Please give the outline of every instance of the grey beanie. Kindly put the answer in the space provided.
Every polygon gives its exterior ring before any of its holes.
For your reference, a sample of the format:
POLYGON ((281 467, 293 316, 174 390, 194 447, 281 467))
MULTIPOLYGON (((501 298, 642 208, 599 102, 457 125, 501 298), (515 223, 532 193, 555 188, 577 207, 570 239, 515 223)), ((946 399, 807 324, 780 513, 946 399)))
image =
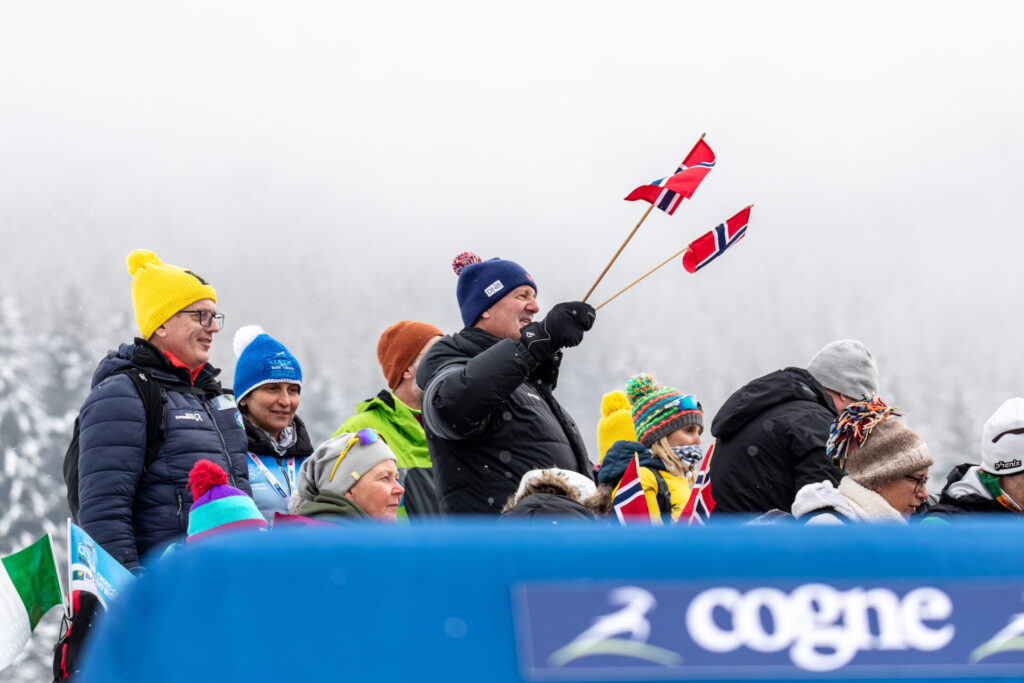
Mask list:
POLYGON ((380 436, 370 430, 378 438, 364 446, 357 433, 343 433, 320 444, 311 456, 302 463, 298 476, 296 487, 289 501, 289 512, 296 515, 303 503, 310 501, 323 490, 342 496, 367 472, 381 462, 388 460, 398 461, 395 455, 380 436))
POLYGON ((842 340, 829 343, 818 352, 807 365, 806 370, 824 387, 854 399, 861 400, 878 394, 878 370, 873 356, 860 341, 853 340, 842 340))
POLYGON ((932 465, 933 461, 922 439, 908 427, 898 420, 891 418, 884 418, 881 422, 873 426, 861 444, 851 448, 845 464, 845 470, 852 479, 866 488, 875 489, 885 484, 902 478, 932 465))

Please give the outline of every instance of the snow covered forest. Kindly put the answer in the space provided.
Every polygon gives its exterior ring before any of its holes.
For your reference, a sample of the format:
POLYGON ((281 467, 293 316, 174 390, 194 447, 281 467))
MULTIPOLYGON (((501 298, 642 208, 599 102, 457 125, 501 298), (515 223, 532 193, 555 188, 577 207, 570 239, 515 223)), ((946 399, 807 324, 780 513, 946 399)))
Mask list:
MULTIPOLYGON (((579 424, 594 457, 601 395, 640 371, 702 398, 707 426, 726 397, 746 381, 777 368, 804 364, 828 340, 857 337, 877 356, 883 399, 900 407, 936 458, 930 482, 937 486, 951 465, 976 458, 981 424, 1006 397, 1023 394, 1019 192, 1021 182, 1024 46, 1016 34, 1024 10, 1010 2, 656 2, 643 8, 612 2, 393 2, 374 4, 179 3, 172 13, 127 2, 72 4, 7 3, 0 11, 0 420, 0 552, 5 555, 48 531, 62 544, 66 505, 61 463, 75 417, 101 355, 136 334, 124 258, 132 248, 150 248, 169 263, 191 268, 214 284, 227 324, 214 345, 212 362, 231 386, 231 335, 244 324, 258 323, 296 353, 307 377, 299 410, 314 440, 326 438, 362 399, 384 386, 374 352, 379 332, 398 319, 425 319, 452 333, 460 328, 451 259, 463 250, 517 260, 534 275, 542 308, 582 296, 646 208, 620 199, 634 188, 671 172, 703 132, 718 162, 695 196, 670 217, 654 210, 590 300, 598 302, 748 203, 755 203, 746 239, 694 276, 674 261, 602 309, 581 347, 567 351, 556 395, 579 424)), ((59 615, 51 611, 17 664, 0 673, 0 682, 45 680, 59 615)))

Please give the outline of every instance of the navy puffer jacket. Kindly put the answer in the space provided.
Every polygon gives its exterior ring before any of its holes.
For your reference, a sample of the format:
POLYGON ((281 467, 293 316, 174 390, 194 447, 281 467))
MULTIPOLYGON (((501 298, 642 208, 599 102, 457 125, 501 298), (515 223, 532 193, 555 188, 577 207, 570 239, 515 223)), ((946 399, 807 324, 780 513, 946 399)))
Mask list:
POLYGON ((199 459, 208 459, 227 471, 230 484, 250 494, 246 456, 248 442, 233 397, 224 395, 216 378, 220 371, 205 365, 192 386, 187 369, 173 367, 164 354, 147 342, 137 338, 134 344, 122 344, 117 351, 110 351, 94 373, 91 391, 80 411, 79 498, 79 525, 110 554, 129 569, 139 566, 140 559, 149 551, 185 536, 192 497, 187 485, 190 470, 199 459), (133 364, 148 371, 165 390, 165 436, 150 466, 145 470, 146 430, 143 403, 130 377, 112 372, 133 364))

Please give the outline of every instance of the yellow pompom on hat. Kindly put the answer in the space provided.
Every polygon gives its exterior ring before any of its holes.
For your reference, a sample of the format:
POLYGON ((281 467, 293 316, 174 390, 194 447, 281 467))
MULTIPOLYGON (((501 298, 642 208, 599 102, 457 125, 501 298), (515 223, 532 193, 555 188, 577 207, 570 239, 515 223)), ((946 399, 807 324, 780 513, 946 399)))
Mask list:
POLYGON ((634 424, 628 400, 624 392, 616 390, 605 394, 601 400, 602 416, 598 424, 598 444, 599 462, 603 461, 604 456, 614 443, 618 441, 637 441, 634 424))
POLYGON ((142 338, 148 340, 156 330, 174 315, 194 302, 205 299, 217 300, 215 289, 204 279, 190 270, 162 262, 154 252, 142 248, 131 252, 126 259, 128 271, 132 278, 132 299, 136 319, 142 338))

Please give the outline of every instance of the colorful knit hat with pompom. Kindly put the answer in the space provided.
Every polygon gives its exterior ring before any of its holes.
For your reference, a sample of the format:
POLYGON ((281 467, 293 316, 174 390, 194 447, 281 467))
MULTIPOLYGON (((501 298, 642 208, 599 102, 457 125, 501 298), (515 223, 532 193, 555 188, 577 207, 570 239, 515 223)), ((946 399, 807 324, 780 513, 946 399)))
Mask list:
POLYGON ((630 403, 635 430, 640 442, 649 448, 660 439, 687 425, 698 425, 703 433, 703 414, 701 405, 694 395, 685 395, 677 389, 668 386, 660 387, 651 375, 641 374, 630 379, 626 385, 626 396, 630 403))
POLYGON ((537 291, 537 286, 530 274, 520 265, 512 261, 495 258, 483 261, 477 255, 467 251, 457 256, 452 263, 453 270, 458 277, 457 290, 457 298, 463 322, 466 327, 474 325, 483 313, 504 296, 522 285, 528 285, 537 291))
POLYGON ((254 528, 266 530, 268 525, 251 497, 240 490, 227 484, 227 476, 224 470, 213 462, 204 459, 196 462, 189 474, 189 487, 192 491, 194 502, 190 509, 189 516, 187 544, 225 531, 254 528))
POLYGON ((609 449, 618 441, 637 441, 637 437, 630 408, 629 402, 625 393, 621 391, 613 391, 605 394, 602 398, 601 406, 602 416, 598 423, 597 432, 599 462, 603 462, 603 458, 609 449))
POLYGON ((264 332, 263 328, 257 325, 245 325, 236 332, 233 341, 233 349, 237 359, 234 377, 234 394, 238 402, 254 389, 263 384, 282 382, 302 385, 302 371, 299 362, 283 344, 264 332))
POLYGON ((885 484, 902 478, 932 465, 933 461, 922 439, 908 427, 892 417, 901 415, 896 406, 888 406, 876 395, 869 400, 853 403, 844 408, 832 424, 825 454, 856 482, 869 489, 875 489, 885 484))
POLYGON ((193 272, 164 262, 152 251, 141 249, 131 252, 126 258, 127 269, 132 278, 132 300, 137 324, 142 338, 148 340, 158 328, 177 313, 197 301, 204 299, 217 300, 215 289, 205 280, 193 272))

